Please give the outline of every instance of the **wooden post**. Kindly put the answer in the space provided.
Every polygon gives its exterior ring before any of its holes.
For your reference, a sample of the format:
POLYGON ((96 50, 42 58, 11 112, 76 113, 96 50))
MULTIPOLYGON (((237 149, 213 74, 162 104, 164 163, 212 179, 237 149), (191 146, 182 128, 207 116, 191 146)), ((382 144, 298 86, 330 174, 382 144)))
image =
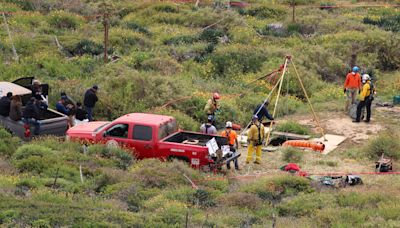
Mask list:
POLYGON ((4 22, 4 24, 6 28, 6 30, 8 34, 12 47, 13 55, 14 60, 17 61, 19 60, 19 56, 18 55, 12 39, 11 33, 8 25, 6 17, 4 11, 2 14, 4 22))
POLYGON ((109 16, 107 12, 104 12, 103 16, 104 34, 104 63, 107 63, 108 61, 108 48, 109 30, 109 16))
POLYGON ((59 171, 59 168, 57 168, 56 173, 55 180, 54 180, 52 188, 54 189, 56 185, 59 171))

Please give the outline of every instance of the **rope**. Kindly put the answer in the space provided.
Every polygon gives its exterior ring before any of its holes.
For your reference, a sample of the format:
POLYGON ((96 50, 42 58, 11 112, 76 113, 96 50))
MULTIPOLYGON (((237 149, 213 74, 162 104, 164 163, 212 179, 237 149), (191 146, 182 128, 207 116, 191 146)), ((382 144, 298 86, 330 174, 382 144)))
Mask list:
MULTIPOLYGON (((268 101, 272 94, 280 83, 280 82, 282 78, 279 78, 278 82, 277 82, 271 90, 267 97, 264 101, 260 107, 254 115, 257 115, 260 111, 266 102, 268 101)), ((246 131, 249 127, 251 125, 252 121, 250 121, 246 127, 240 134, 241 137, 246 131)))
POLYGON ((9 31, 9 27, 6 19, 5 13, 2 13, 2 14, 4 21, 5 26, 10 40, 12 47, 14 58, 15 61, 18 61, 19 60, 18 53, 17 55, 16 49, 14 45, 10 30, 9 31))
MULTIPOLYGON (((275 103, 274 111, 273 112, 272 117, 275 118, 277 107, 281 90, 283 84, 283 80, 287 69, 287 66, 289 58, 287 57, 286 57, 283 71, 279 85, 279 87, 276 100, 275 103)), ((267 144, 269 141, 269 140, 271 132, 273 121, 271 121, 270 124, 269 129, 266 140, 267 144)))
MULTIPOLYGON (((273 171, 260 172, 253 174, 238 175, 232 176, 224 176, 210 177, 201 179, 193 180, 193 182, 198 184, 203 182, 214 181, 238 180, 240 180, 253 179, 266 176, 270 176, 274 174, 280 174, 283 172, 281 171, 275 170, 273 171)), ((309 176, 335 176, 356 175, 376 175, 380 176, 385 175, 400 175, 400 172, 338 172, 316 173, 312 173, 304 172, 309 176)), ((284 172, 285 173, 289 174, 290 173, 284 172)))
POLYGON ((315 120, 317 124, 321 131, 322 135, 324 139, 324 141, 327 141, 324 130, 321 125, 319 119, 316 114, 311 102, 308 95, 306 90, 304 86, 300 76, 294 63, 292 59, 291 62, 295 71, 295 72, 300 84, 306 98, 311 110, 315 120))

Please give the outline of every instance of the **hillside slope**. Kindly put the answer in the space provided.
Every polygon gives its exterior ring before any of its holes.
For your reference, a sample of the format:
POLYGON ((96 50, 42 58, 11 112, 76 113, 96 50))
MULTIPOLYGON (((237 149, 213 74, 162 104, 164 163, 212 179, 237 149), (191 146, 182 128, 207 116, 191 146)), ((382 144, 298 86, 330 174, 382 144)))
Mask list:
MULTIPOLYGON (((87 150, 78 144, 51 137, 38 139, 28 143, 22 142, 0 128, 0 226, 13 227, 184 227, 270 227, 355 227, 400 226, 400 180, 398 175, 362 175, 364 185, 342 188, 322 188, 315 180, 285 173, 278 169, 289 162, 297 162, 304 171, 314 174, 329 172, 374 172, 374 161, 384 153, 395 160, 394 168, 399 166, 400 151, 399 108, 374 108, 372 124, 353 124, 343 112, 344 100, 342 84, 352 65, 359 65, 362 72, 372 74, 378 93, 374 102, 387 102, 400 93, 400 8, 370 6, 380 4, 399 4, 399 1, 298 1, 294 23, 290 9, 284 0, 251 0, 246 8, 229 8, 220 1, 201 1, 197 9, 193 3, 125 0, 109 1, 106 11, 110 14, 109 46, 108 53, 111 57, 106 65, 103 60, 103 26, 102 17, 105 11, 101 1, 65 0, 60 1, 44 0, 29 1, 11 0, 0 0, 0 11, 4 12, 11 35, 11 40, 4 26, 0 30, 0 80, 10 81, 23 76, 33 76, 51 85, 50 105, 54 106, 62 90, 79 102, 88 87, 98 83, 100 100, 95 109, 95 118, 110 120, 128 112, 148 112, 174 115, 183 129, 197 131, 200 123, 204 121, 203 106, 214 91, 222 94, 221 111, 217 119, 220 128, 227 120, 245 125, 250 118, 254 107, 264 99, 274 85, 273 80, 253 80, 281 67, 286 55, 291 55, 327 133, 342 134, 349 138, 336 150, 325 156, 308 151, 284 150, 263 154, 263 165, 244 165, 246 150, 242 147, 241 172, 227 171, 225 175, 199 172, 180 162, 162 162, 154 159, 137 161, 127 151, 92 145, 87 150), (344 7, 325 9, 320 5, 335 5, 344 7), (195 182, 194 187, 183 174, 195 182), (17 61, 13 52, 13 45, 18 56, 17 61)), ((291 120, 294 127, 318 135, 294 72, 290 67, 282 91, 276 117, 280 121, 291 120)))

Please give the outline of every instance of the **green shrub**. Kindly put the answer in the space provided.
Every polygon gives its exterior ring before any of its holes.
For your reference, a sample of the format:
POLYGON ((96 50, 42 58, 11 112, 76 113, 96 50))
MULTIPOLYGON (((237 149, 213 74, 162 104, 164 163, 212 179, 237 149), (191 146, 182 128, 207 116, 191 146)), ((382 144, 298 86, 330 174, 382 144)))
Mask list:
POLYGON ((157 71, 164 75, 173 75, 181 72, 182 68, 180 64, 173 59, 169 57, 161 57, 157 58, 154 58, 146 60, 143 61, 141 65, 142 65, 141 69, 148 71, 157 71))
POLYGON ((20 216, 18 212, 15 210, 10 209, 10 210, 5 209, 5 210, 0 211, 0 224, 5 224, 10 223, 15 219, 16 219, 20 216))
POLYGON ((201 208, 205 208, 215 206, 216 204, 211 194, 206 190, 201 189, 197 189, 195 193, 193 195, 190 200, 193 205, 200 206, 201 208))
POLYGON ((49 14, 49 23, 52 27, 60 29, 77 29, 83 21, 80 17, 79 17, 63 11, 56 11, 49 14))
POLYGON ((308 193, 313 191, 308 180, 302 177, 287 175, 278 177, 264 178, 248 184, 242 187, 242 191, 250 193, 254 193, 258 195, 262 199, 268 201, 274 202, 279 201, 284 197, 296 195, 302 192, 308 193))
POLYGON ((26 144, 18 148, 13 157, 16 160, 22 160, 31 157, 35 157, 44 158, 49 156, 54 155, 54 151, 49 148, 40 145, 32 144, 26 144))
POLYGON ((219 204, 226 206, 232 206, 254 210, 261 208, 262 202, 260 199, 256 194, 239 192, 235 192, 233 193, 227 194, 220 197, 218 199, 219 204))
POLYGON ((294 121, 285 121, 287 122, 279 123, 276 127, 276 129, 277 131, 286 132, 298 134, 305 135, 309 135, 311 134, 310 130, 306 127, 294 121))
POLYGON ((278 8, 269 7, 265 6, 263 6, 259 7, 252 8, 245 10, 243 9, 238 12, 243 15, 248 15, 259 18, 260 19, 272 18, 276 18, 277 19, 282 18, 286 15, 286 11, 284 9, 278 8))
POLYGON ((211 28, 204 30, 200 33, 199 38, 199 40, 205 41, 210 43, 217 44, 219 43, 219 38, 229 34, 226 33, 226 32, 221 29, 216 29, 211 28))
POLYGON ((378 26, 390 31, 397 32, 399 32, 400 30, 400 14, 396 15, 389 15, 381 17, 377 20, 373 19, 369 17, 364 17, 363 22, 363 23, 368 24, 370 24, 378 26))
POLYGON ((393 200, 394 200, 393 196, 387 194, 377 193, 367 193, 352 192, 348 193, 343 193, 338 195, 337 198, 337 202, 339 206, 344 207, 351 207, 358 210, 360 209, 367 208, 376 208, 381 203, 389 202, 393 200))
POLYGON ((258 72, 261 68, 263 63, 266 59, 266 54, 252 48, 246 47, 241 48, 237 47, 238 49, 234 48, 230 49, 225 48, 223 49, 219 49, 210 56, 209 59, 212 65, 211 76, 215 78, 231 78, 236 75, 240 74, 253 73, 258 72))
POLYGON ((2 128, 0 128, 0 156, 4 156, 7 158, 11 157, 14 153, 18 147, 20 143, 20 139, 12 136, 9 132, 2 128))
POLYGON ((104 158, 108 159, 115 164, 114 166, 121 169, 126 170, 129 166, 133 164, 134 157, 130 151, 124 149, 105 146, 106 145, 95 144, 88 147, 88 153, 91 155, 95 154, 99 155, 104 158))
POLYGON ((145 188, 155 188, 164 189, 168 187, 175 187, 181 184, 187 185, 187 179, 183 175, 184 173, 191 178, 196 175, 196 171, 189 166, 188 164, 181 161, 166 162, 162 162, 157 159, 145 159, 138 162, 133 166, 133 173, 139 182, 138 183, 145 188))
POLYGON ((384 132, 386 133, 381 133, 376 137, 370 140, 369 142, 363 150, 364 150, 368 157, 372 159, 376 159, 380 157, 384 153, 385 156, 388 157, 395 159, 400 159, 400 147, 399 134, 395 132, 384 132))
POLYGON ((23 178, 25 179, 21 179, 16 183, 16 187, 25 187, 29 189, 35 189, 39 187, 40 185, 40 183, 38 183, 39 180, 35 178, 23 178))
POLYGON ((37 220, 36 220, 31 223, 32 227, 37 228, 49 228, 53 226, 51 226, 49 221, 45 219, 39 219, 37 220))
POLYGON ((151 36, 152 34, 147 28, 143 26, 132 21, 128 21, 130 22, 127 22, 126 27, 134 31, 136 31, 146 35, 151 36))
POLYGON ((45 159, 38 156, 31 156, 33 157, 26 158, 15 162, 15 167, 21 172, 31 172, 40 174, 41 173, 51 165, 53 164, 47 160, 49 159, 45 159))
POLYGON ((177 7, 170 5, 164 4, 166 5, 157 5, 154 7, 153 7, 156 11, 168 13, 178 13, 179 11, 177 7))
POLYGON ((187 44, 191 44, 199 40, 198 39, 196 36, 188 35, 183 35, 181 36, 176 36, 163 41, 164 44, 169 45, 174 45, 187 44))
POLYGON ((70 49, 70 53, 74 55, 78 55, 81 56, 86 54, 89 55, 98 55, 102 54, 104 49, 103 46, 103 45, 95 43, 96 42, 86 39, 82 39, 84 40, 79 41, 71 51, 70 49))
POLYGON ((303 154, 304 152, 296 148, 290 147, 285 147, 282 152, 283 156, 282 157, 283 161, 291 163, 297 163, 301 162, 303 158, 303 154))
POLYGON ((379 63, 378 68, 382 69, 383 70, 396 70, 400 69, 400 53, 397 51, 400 47, 400 40, 399 38, 394 36, 387 39, 381 43, 380 42, 378 53, 378 59, 379 63))
POLYGON ((281 216, 293 216, 297 217, 314 215, 317 211, 324 207, 332 207, 335 202, 335 197, 327 194, 318 193, 318 194, 315 193, 311 194, 301 195, 289 200, 282 203, 278 206, 278 211, 281 216))
MULTIPOLYGON (((181 111, 170 109, 159 109, 155 111, 158 114, 168 115, 172 116, 176 119, 178 124, 181 129, 184 129, 188 131, 198 131, 200 127, 200 123, 198 122, 196 122, 196 120, 186 114, 181 112, 181 111)), ((198 115, 201 116, 201 114, 199 113, 197 113, 198 115)), ((190 111, 190 108, 189 110, 186 111, 190 111)))

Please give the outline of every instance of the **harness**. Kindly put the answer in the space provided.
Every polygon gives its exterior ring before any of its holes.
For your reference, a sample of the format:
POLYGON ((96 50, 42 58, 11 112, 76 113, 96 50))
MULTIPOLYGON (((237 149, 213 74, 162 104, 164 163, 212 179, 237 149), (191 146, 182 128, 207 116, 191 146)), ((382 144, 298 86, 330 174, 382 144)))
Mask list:
POLYGON ((212 127, 211 126, 207 124, 205 124, 205 129, 206 129, 205 133, 208 134, 208 128, 212 127))
POLYGON ((373 94, 374 90, 374 86, 371 81, 369 81, 370 89, 370 95, 366 97, 365 98, 366 101, 368 99, 372 101, 374 99, 373 94))
POLYGON ((258 141, 256 145, 259 146, 257 145, 262 145, 261 130, 261 124, 258 125, 254 124, 252 125, 255 125, 258 129, 258 141))

